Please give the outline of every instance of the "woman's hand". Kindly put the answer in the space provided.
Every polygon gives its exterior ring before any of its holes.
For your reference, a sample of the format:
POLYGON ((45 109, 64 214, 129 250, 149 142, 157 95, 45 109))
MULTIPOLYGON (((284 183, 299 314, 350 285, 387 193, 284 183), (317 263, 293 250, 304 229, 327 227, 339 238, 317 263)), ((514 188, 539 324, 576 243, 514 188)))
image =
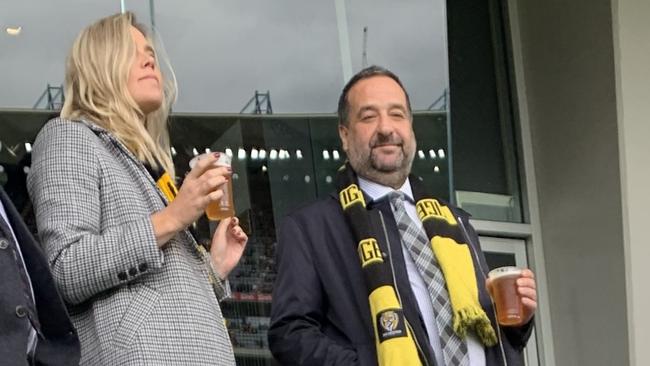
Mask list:
POLYGON ((225 279, 239 261, 245 248, 248 238, 239 225, 239 221, 237 217, 232 217, 221 220, 213 236, 210 250, 210 254, 214 270, 221 279, 225 279))
POLYGON ((175 198, 167 207, 151 216, 154 231, 159 248, 163 246, 178 232, 186 228, 200 217, 209 203, 219 200, 223 195, 222 186, 230 178, 231 168, 215 166, 219 153, 214 153, 198 161, 192 170, 188 173, 175 198))

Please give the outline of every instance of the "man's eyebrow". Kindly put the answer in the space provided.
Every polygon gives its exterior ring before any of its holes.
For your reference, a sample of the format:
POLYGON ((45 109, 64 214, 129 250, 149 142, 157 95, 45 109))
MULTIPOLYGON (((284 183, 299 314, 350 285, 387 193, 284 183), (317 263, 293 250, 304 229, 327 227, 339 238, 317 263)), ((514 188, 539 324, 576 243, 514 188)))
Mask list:
POLYGON ((404 112, 407 112, 407 109, 403 104, 399 103, 389 104, 389 110, 396 109, 398 109, 404 112))

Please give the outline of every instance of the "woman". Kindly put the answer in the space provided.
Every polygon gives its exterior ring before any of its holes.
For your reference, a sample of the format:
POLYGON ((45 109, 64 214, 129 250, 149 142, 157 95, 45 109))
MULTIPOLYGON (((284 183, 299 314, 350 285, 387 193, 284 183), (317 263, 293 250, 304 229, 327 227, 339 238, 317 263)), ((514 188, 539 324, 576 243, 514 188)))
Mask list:
POLYGON ((83 30, 73 45, 66 66, 66 98, 60 118, 47 122, 34 143, 32 167, 28 179, 28 189, 35 208, 38 230, 58 286, 67 303, 81 342, 83 365, 234 365, 234 357, 218 301, 228 294, 228 286, 224 279, 239 260, 247 240, 235 217, 221 221, 214 235, 209 253, 199 246, 186 228, 204 212, 207 204, 222 197, 221 187, 230 175, 229 168, 213 166, 217 156, 201 160, 189 173, 178 191, 169 184, 174 173, 166 124, 170 95, 166 93, 153 46, 130 13, 104 18, 83 30))

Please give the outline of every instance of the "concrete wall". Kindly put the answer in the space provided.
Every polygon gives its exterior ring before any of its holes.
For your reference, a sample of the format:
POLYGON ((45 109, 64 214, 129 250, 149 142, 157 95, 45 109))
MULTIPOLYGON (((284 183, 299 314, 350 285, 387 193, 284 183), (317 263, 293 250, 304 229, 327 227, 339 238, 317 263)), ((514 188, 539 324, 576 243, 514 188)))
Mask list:
POLYGON ((616 54, 616 67, 621 177, 626 261, 628 319, 631 365, 650 365, 650 348, 647 343, 650 338, 650 290, 647 282, 650 277, 650 246, 648 242, 648 226, 650 222, 650 23, 650 1, 636 1, 614 0, 612 5, 614 25, 614 42, 616 54))
POLYGON ((526 91, 528 118, 530 127, 543 245, 545 257, 549 302, 553 339, 556 365, 567 366, 602 365, 628 365, 628 348, 625 291, 624 250, 618 142, 614 53, 611 5, 609 0, 541 1, 518 1, 516 17, 520 40, 521 64, 526 91))

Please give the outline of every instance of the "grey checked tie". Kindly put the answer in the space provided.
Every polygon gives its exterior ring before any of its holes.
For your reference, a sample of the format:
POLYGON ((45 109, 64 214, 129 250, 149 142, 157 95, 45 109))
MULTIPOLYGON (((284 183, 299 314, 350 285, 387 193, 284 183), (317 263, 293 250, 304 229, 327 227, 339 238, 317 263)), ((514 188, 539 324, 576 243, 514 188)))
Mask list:
POLYGON ((436 324, 439 334, 443 351, 443 358, 447 366, 469 366, 469 360, 466 342, 455 334, 452 327, 452 309, 443 274, 437 262, 424 230, 413 221, 406 212, 404 205, 404 194, 398 191, 390 192, 389 199, 401 236, 402 243, 407 249, 411 256, 429 291, 435 315, 436 324))

